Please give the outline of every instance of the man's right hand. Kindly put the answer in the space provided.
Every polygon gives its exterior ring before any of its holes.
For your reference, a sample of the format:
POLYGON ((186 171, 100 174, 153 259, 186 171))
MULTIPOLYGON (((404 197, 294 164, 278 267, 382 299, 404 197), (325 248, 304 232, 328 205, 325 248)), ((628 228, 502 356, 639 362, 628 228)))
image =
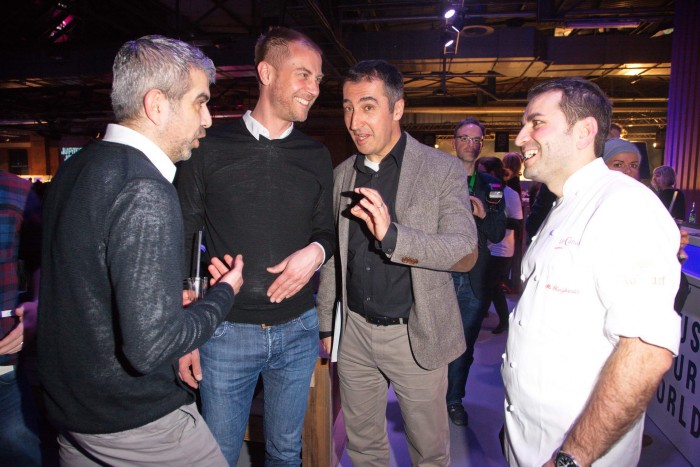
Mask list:
POLYGON ((212 278, 209 285, 213 285, 221 281, 228 283, 234 289, 234 294, 238 294, 243 283, 242 271, 244 263, 243 262, 242 255, 237 255, 235 259, 230 255, 224 255, 224 262, 215 257, 213 258, 208 268, 212 278))

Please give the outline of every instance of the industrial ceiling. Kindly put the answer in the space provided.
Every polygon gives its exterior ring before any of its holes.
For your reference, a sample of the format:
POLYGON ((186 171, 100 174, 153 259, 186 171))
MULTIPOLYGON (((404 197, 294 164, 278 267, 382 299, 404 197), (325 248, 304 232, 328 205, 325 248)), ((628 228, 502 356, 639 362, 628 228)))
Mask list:
POLYGON ((614 120, 624 125, 631 139, 654 140, 665 127, 673 29, 674 1, 662 0, 607 1, 601 0, 475 1, 397 0, 12 0, 6 7, 6 21, 0 33, 0 138, 7 140, 32 133, 55 138, 67 135, 96 135, 113 119, 109 99, 112 59, 121 43, 150 33, 176 37, 200 46, 215 62, 218 73, 210 107, 216 119, 235 118, 254 104, 258 91, 253 64, 253 45, 256 37, 270 25, 284 25, 305 32, 324 49, 324 83, 307 125, 322 127, 340 117, 341 75, 357 61, 381 57, 399 66, 405 77, 407 112, 402 123, 408 130, 448 134, 456 121, 470 114, 483 120, 489 131, 517 132, 528 89, 541 80, 563 76, 581 76, 596 81, 614 101, 614 120), (442 16, 449 7, 457 12, 449 21, 442 16), (448 38, 457 42, 446 48, 448 38))

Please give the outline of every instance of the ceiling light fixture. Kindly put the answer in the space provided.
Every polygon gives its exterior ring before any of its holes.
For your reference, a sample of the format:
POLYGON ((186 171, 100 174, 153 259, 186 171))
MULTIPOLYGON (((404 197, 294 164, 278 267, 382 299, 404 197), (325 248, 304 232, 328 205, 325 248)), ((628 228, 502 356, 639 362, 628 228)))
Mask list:
POLYGON ((443 54, 456 54, 458 49, 459 41, 459 31, 454 30, 454 28, 448 28, 446 27, 441 34, 441 38, 440 43, 443 48, 443 54))
POLYGON ((596 19, 591 21, 583 20, 565 22, 565 27, 576 29, 596 29, 607 28, 611 29, 630 28, 636 28, 640 26, 641 22, 640 20, 602 20, 596 19))

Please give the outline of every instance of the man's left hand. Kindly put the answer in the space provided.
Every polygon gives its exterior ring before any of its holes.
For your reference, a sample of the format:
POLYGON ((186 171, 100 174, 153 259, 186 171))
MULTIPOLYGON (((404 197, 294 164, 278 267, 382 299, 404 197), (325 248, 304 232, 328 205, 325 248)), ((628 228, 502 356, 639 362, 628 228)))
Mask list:
POLYGON ((181 380, 194 389, 198 388, 199 383, 202 379, 202 373, 200 361, 199 350, 197 349, 183 356, 179 359, 178 374, 181 380))
POLYGON ((306 285, 323 261, 324 253, 318 244, 312 243, 304 248, 293 253, 278 264, 267 268, 268 272, 275 274, 281 273, 270 286, 267 291, 267 295, 272 303, 279 303, 283 300, 292 297, 306 285))
POLYGON ((382 198, 378 191, 368 188, 355 188, 355 192, 365 196, 351 209, 351 213, 365 222, 369 230, 378 241, 382 241, 391 224, 391 218, 388 207, 384 203, 382 198))

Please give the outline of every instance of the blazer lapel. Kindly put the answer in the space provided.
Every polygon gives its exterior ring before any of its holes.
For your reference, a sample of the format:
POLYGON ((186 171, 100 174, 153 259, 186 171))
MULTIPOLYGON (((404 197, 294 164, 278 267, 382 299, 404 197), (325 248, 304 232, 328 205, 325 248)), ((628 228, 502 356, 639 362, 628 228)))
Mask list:
POLYGON ((341 260, 343 268, 347 267, 347 256, 349 237, 349 218, 342 212, 347 211, 352 199, 341 195, 341 193, 351 191, 354 187, 356 175, 353 164, 348 164, 343 170, 341 182, 339 185, 339 192, 335 194, 339 203, 337 213, 338 225, 338 231, 339 249, 341 256, 341 260))

